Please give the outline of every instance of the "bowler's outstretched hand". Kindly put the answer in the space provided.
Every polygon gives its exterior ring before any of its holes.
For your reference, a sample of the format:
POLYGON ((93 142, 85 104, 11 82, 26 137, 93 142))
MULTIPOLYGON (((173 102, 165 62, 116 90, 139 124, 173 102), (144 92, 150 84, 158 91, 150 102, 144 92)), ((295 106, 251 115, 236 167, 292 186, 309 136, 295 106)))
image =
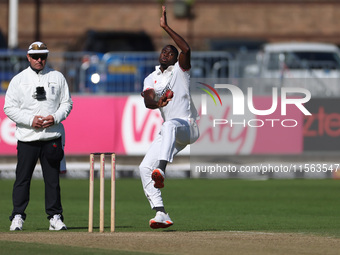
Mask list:
POLYGON ((162 6, 162 15, 160 19, 160 25, 163 29, 164 28, 169 25, 167 25, 166 11, 166 7, 164 6, 162 6))

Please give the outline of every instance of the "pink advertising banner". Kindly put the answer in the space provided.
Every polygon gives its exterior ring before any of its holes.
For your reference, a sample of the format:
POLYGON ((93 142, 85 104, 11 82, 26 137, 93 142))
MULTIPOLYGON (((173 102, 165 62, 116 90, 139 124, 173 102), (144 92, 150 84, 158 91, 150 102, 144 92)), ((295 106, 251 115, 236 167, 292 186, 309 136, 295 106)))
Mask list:
MULTIPOLYGON (((261 128, 257 128, 257 132, 252 154, 257 154, 272 153, 281 154, 298 154, 303 152, 303 126, 304 116, 300 110, 294 105, 287 105, 286 115, 282 115, 280 100, 279 99, 276 111, 268 116, 256 116, 256 118, 262 120, 258 125, 264 124, 261 128)), ((256 97, 254 101, 254 106, 258 109, 270 109, 273 100, 269 97, 256 97)))
MULTIPOLYGON (((163 120, 158 110, 149 110, 145 108, 142 98, 136 94, 132 96, 73 96, 74 105, 70 115, 63 123, 66 131, 66 140, 65 153, 69 155, 84 155, 93 152, 114 152, 120 155, 143 155, 159 131, 163 120)), ((269 116, 252 116, 245 121, 239 123, 235 129, 227 125, 214 127, 202 124, 202 120, 199 121, 201 136, 197 144, 213 139, 227 141, 231 149, 226 153, 233 154, 295 154, 302 153, 303 147, 303 141, 302 126, 303 116, 299 110, 292 105, 287 110, 287 116, 282 117, 279 109, 269 116)), ((16 154, 15 124, 3 113, 4 96, 0 96, 0 155, 11 155, 16 154)), ((256 97, 254 101, 254 107, 270 108, 271 98, 265 97, 256 97)), ((226 119, 231 106, 227 104, 223 108, 226 119)), ((209 115, 204 118, 213 118, 209 115)), ((200 105, 196 106, 200 110, 200 105)))

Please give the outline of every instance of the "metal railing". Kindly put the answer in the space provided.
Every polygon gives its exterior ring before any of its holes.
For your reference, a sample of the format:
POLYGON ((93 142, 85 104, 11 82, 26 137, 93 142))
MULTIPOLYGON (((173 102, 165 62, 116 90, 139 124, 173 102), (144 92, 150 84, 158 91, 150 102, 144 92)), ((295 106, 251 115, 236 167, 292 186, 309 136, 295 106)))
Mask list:
MULTIPOLYGON (((159 52, 109 52, 105 54, 96 54, 92 52, 53 52, 49 54, 48 63, 53 68, 62 72, 66 79, 72 93, 83 93, 98 94, 117 93, 128 94, 141 93, 143 86, 143 82, 146 76, 151 73, 158 64, 159 52)), ((192 78, 201 79, 211 79, 215 83, 220 81, 224 82, 226 78, 235 80, 245 78, 265 78, 276 79, 281 87, 283 83, 282 77, 278 74, 272 73, 279 77, 261 77, 261 68, 256 62, 256 52, 250 52, 233 54, 223 51, 207 51, 205 52, 192 52, 191 67, 190 74, 192 78), (256 75, 250 76, 246 72, 255 67, 259 71, 256 75)), ((28 64, 25 51, 0 51, 0 93, 5 93, 11 78, 29 65, 28 64)), ((309 79, 307 82, 300 79, 299 84, 304 83, 306 88, 310 88, 314 95, 321 96, 340 96, 340 86, 337 81, 323 80, 314 77, 316 72, 313 69, 312 76, 309 71, 309 79)), ((263 94, 271 94, 270 88, 271 84, 267 86, 259 84, 264 88, 258 88, 258 91, 263 94)), ((313 63, 313 65, 318 65, 325 69, 330 68, 328 63, 313 63)), ((340 78, 340 70, 332 68, 332 72, 338 72, 340 78)), ((292 81, 284 77, 286 83, 292 81)), ((239 82, 240 87, 245 86, 239 82)), ((305 69, 308 72, 310 67, 305 69)), ((300 86, 295 83, 293 85, 300 86)))
MULTIPOLYGON (((76 93, 140 93, 142 89, 144 78, 153 71, 158 62, 159 52, 111 52, 104 54, 98 54, 87 52, 53 52, 49 54, 48 63, 53 68, 62 72, 66 78, 71 92, 76 93)), ((195 78, 229 77, 233 71, 231 63, 233 57, 227 52, 192 52, 192 62, 191 76, 195 78)), ((28 66, 28 62, 26 58, 26 52, 5 51, 0 53, 0 83, 1 81, 0 93, 5 93, 9 82, 13 76, 28 66)))

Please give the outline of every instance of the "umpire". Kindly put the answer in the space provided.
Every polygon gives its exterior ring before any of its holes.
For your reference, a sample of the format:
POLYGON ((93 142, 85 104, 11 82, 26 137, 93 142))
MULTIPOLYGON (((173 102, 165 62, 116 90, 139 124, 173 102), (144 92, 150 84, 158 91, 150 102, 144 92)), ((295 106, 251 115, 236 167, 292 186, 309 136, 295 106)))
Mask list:
POLYGON ((10 119, 16 123, 17 153, 16 179, 14 184, 12 197, 13 201, 13 210, 10 219, 12 223, 9 231, 22 230, 23 224, 26 218, 25 210, 29 202, 30 185, 34 169, 39 158, 42 169, 45 186, 45 209, 50 223, 49 230, 66 230, 66 226, 63 222, 62 207, 60 193, 59 177, 60 163, 64 154, 61 139, 62 126, 61 122, 66 119, 70 112, 73 104, 69 91, 68 85, 63 75, 59 72, 47 67, 46 64, 49 51, 44 43, 40 42, 34 42, 29 47, 27 53, 27 58, 30 66, 18 74, 11 80, 5 98, 4 112, 10 119))

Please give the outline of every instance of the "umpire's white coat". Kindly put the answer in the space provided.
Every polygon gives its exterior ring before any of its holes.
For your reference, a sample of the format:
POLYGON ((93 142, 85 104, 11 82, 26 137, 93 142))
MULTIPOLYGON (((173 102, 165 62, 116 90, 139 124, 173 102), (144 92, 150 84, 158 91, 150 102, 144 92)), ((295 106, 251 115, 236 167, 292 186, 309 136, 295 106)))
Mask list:
POLYGON ((20 141, 27 142, 41 140, 49 140, 57 138, 61 136, 63 127, 62 126, 61 121, 65 120, 72 108, 73 103, 69 91, 68 85, 63 75, 57 71, 46 67, 37 74, 30 66, 12 78, 6 93, 5 100, 4 111, 7 116, 16 123, 17 128, 15 134, 16 138, 20 141), (32 127, 33 118, 37 115, 46 116, 51 115, 54 117, 55 125, 44 129, 36 129, 32 127), (39 101, 33 97, 37 87, 44 87, 46 94, 46 100, 39 101))

